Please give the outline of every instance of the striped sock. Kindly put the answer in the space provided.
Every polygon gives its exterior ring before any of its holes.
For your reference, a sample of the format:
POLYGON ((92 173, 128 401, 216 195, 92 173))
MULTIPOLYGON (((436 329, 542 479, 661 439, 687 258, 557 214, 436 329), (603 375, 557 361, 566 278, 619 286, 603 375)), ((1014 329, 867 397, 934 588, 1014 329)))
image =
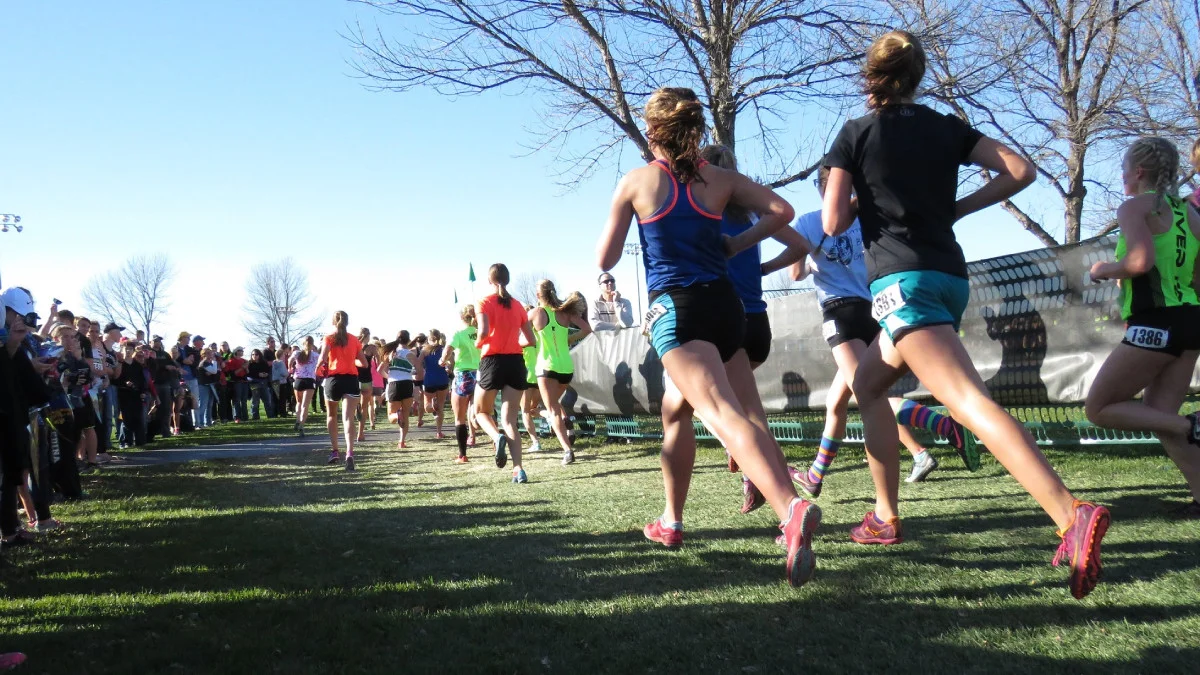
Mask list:
POLYGON ((820 483, 832 462, 836 457, 840 442, 827 437, 822 437, 820 445, 820 450, 809 471, 809 480, 816 483, 820 483))
POLYGON ((954 428, 953 421, 950 417, 938 413, 926 406, 910 400, 905 400, 901 405, 896 415, 897 421, 903 425, 918 428, 922 428, 945 438, 950 438, 954 428))

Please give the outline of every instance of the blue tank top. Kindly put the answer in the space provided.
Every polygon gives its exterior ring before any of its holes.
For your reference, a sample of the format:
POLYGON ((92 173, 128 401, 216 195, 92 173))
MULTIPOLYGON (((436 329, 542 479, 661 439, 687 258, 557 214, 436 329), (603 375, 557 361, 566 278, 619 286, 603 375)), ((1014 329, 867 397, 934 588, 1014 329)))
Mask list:
POLYGON ((683 184, 671 174, 668 164, 660 159, 653 163, 671 177, 672 189, 668 201, 645 221, 638 217, 639 235, 645 263, 647 290, 651 292, 686 287, 727 277, 728 273, 721 231, 722 218, 702 210, 694 201, 690 185, 683 184))
POLYGON ((443 352, 443 348, 439 346, 433 350, 430 354, 424 357, 425 373, 423 383, 426 388, 432 387, 449 386, 449 376, 445 368, 441 366, 439 362, 443 352))
MULTIPOLYGON (((764 313, 767 307, 762 295, 762 284, 760 248, 757 244, 727 260, 728 275, 739 297, 742 301, 746 313, 764 313)), ((726 217, 722 217, 721 230, 722 235, 735 236, 747 230, 753 225, 752 221, 739 224, 726 217)))

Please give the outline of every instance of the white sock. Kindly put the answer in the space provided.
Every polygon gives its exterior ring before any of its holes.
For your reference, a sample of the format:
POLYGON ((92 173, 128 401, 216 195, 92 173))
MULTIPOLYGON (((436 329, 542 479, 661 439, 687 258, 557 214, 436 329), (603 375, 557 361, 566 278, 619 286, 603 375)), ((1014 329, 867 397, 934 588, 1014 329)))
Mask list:
POLYGON ((921 464, 925 463, 928 459, 928 450, 922 450, 921 452, 914 456, 914 463, 921 464))
POLYGON ((668 528, 673 529, 678 531, 682 529, 683 526, 682 521, 672 521, 668 520, 665 514, 659 519, 662 526, 668 528))

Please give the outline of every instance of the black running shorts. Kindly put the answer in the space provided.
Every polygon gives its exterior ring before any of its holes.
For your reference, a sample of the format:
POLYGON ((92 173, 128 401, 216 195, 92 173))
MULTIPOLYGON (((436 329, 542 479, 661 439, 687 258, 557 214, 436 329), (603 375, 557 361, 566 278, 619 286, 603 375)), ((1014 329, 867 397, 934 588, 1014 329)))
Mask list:
POLYGON ((770 323, 766 312, 746 314, 746 329, 743 346, 751 363, 762 363, 766 361, 770 353, 772 337, 770 323))
POLYGON ((400 402, 400 401, 413 398, 413 383, 412 380, 388 381, 386 393, 388 402, 400 402))
POLYGON ((880 324, 872 318, 872 301, 860 298, 836 298, 826 301, 822 306, 823 321, 822 334, 831 348, 853 340, 860 340, 869 345, 881 331, 880 324))
POLYGON ((294 384, 294 391, 307 391, 315 389, 315 380, 312 378, 298 378, 294 384))
POLYGON ((522 354, 500 354, 481 357, 478 372, 478 386, 487 391, 497 391, 507 387, 519 390, 528 388, 528 374, 522 354))
POLYGON ((1200 307, 1192 306, 1179 306, 1153 310, 1132 315, 1126 320, 1126 331, 1122 344, 1179 357, 1185 351, 1200 350, 1200 307))
POLYGON ((660 358, 673 349, 692 341, 705 341, 716 347, 723 362, 728 362, 743 345, 746 328, 743 306, 732 285, 726 278, 685 287, 651 292, 650 307, 645 317, 644 330, 660 358))
POLYGON ((356 399, 361 397, 361 390, 359 381, 357 375, 344 374, 337 374, 326 378, 323 384, 326 399, 336 402, 340 401, 344 398, 349 398, 356 399))
POLYGON ((552 379, 564 385, 569 385, 573 379, 573 373, 561 373, 547 370, 539 373, 537 377, 552 379))

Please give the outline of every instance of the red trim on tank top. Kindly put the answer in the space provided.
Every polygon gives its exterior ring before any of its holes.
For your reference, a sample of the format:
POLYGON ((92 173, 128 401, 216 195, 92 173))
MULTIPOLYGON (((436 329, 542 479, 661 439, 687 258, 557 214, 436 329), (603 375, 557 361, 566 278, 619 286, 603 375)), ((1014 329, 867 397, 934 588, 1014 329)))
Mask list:
POLYGON ((686 189, 688 199, 691 205, 696 211, 702 215, 713 219, 720 220, 723 218, 719 215, 715 215, 711 213, 699 206, 693 197, 691 184, 689 183, 686 189))
MULTIPOLYGON (((643 220, 639 218, 639 224, 647 224, 652 223, 662 218, 673 210, 677 202, 678 198, 677 182, 672 174, 668 165, 662 160, 655 160, 651 164, 657 166, 665 172, 671 180, 671 185, 672 193, 670 202, 661 207, 650 217, 643 220)), ((690 189, 689 191, 689 200, 690 198, 690 189)))

